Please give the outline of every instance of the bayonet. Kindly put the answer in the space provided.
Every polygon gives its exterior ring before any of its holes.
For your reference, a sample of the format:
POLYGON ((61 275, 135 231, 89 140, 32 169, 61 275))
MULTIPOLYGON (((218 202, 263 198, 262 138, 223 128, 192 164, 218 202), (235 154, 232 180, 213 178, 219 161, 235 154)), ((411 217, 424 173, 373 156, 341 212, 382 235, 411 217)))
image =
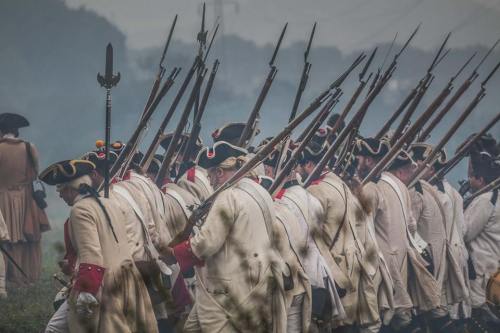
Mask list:
POLYGON ((276 58, 281 45, 283 39, 287 28, 288 23, 286 23, 282 30, 277 44, 274 50, 273 54, 269 63, 269 66, 273 67, 276 58))

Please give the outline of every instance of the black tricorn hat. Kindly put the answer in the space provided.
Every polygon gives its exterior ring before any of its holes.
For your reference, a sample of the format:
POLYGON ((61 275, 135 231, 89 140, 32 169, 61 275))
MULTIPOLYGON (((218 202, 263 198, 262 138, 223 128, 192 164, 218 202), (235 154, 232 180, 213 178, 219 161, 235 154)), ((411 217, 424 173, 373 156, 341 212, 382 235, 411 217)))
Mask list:
MULTIPOLYGON (((281 150, 282 149, 274 149, 267 157, 263 162, 264 165, 266 165, 270 166, 274 168, 276 167, 279 161, 281 150)), ((291 149, 287 149, 283 164, 287 163, 290 158, 292 154, 292 150, 291 149)))
POLYGON ((408 165, 415 164, 414 160, 411 157, 406 151, 402 150, 401 151, 394 160, 393 160, 388 169, 391 170, 395 170, 408 165))
POLYGON ((220 164, 230 157, 239 157, 247 154, 247 150, 244 149, 224 141, 218 141, 211 147, 206 147, 201 150, 198 155, 197 160, 197 164, 201 167, 207 169, 218 166, 220 164))
POLYGON ((500 176, 500 160, 496 158, 486 151, 479 152, 473 151, 472 153, 471 151, 470 162, 473 170, 475 174, 481 176, 485 178, 489 178, 494 179, 500 176))
POLYGON ((39 179, 49 185, 56 185, 66 183, 85 175, 90 174, 95 168, 95 164, 87 160, 64 160, 53 164, 40 173, 39 179))
MULTIPOLYGON (((500 154, 500 151, 497 146, 497 142, 495 138, 489 133, 488 133, 481 136, 472 146, 468 148, 467 155, 469 155, 472 153, 479 153, 485 151, 493 155, 497 155, 500 154)), ((469 136, 465 142, 457 148, 457 151, 462 149, 462 147, 473 139, 477 134, 477 133, 469 136)))
POLYGON ((415 143, 410 146, 410 148, 409 153, 414 161, 424 161, 430 154, 433 150, 433 146, 429 144, 425 143, 415 143))
MULTIPOLYGON (((98 172, 102 174, 104 173, 105 163, 105 154, 104 150, 99 149, 92 151, 88 152, 81 157, 81 160, 83 160, 92 162, 95 166, 95 168, 98 172)), ((114 151, 110 150, 109 155, 110 159, 109 166, 111 167, 112 164, 117 160, 118 156, 114 151)))
MULTIPOLYGON (((165 135, 163 139, 161 140, 160 145, 164 150, 167 150, 173 137, 174 133, 173 132, 165 135)), ((179 150, 179 146, 181 151, 184 150, 185 146, 187 143, 189 139, 189 133, 182 133, 181 136, 178 147, 176 150, 179 150)), ((203 144, 200 138, 198 137, 196 141, 196 150, 198 151, 202 148, 203 144)))
POLYGON ((302 152, 301 155, 299 163, 303 164, 309 161, 316 163, 318 163, 321 159, 327 149, 327 145, 321 145, 313 141, 312 141, 307 144, 307 145, 302 152))
POLYGON ((441 150, 439 154, 439 156, 436 160, 433 165, 434 169, 437 171, 441 169, 446 165, 447 161, 447 155, 445 151, 446 150, 441 150))
MULTIPOLYGON (((212 136, 214 143, 221 141, 227 142, 233 145, 237 145, 246 124, 244 123, 229 123, 215 130, 212 134, 212 136)), ((257 129, 256 135, 261 132, 257 129)))
POLYGON ((148 173, 157 174, 159 171, 164 158, 163 155, 159 154, 155 154, 148 169, 148 173))
POLYGON ((320 145, 324 145, 325 143, 329 132, 328 131, 326 128, 321 128, 316 131, 311 140, 311 141, 315 142, 320 145))
MULTIPOLYGON (((332 128, 340 117, 341 116, 337 113, 333 113, 329 118, 327 122, 327 126, 330 128, 332 128)), ((343 120, 340 125, 337 131, 340 132, 345 126, 345 121, 343 120)))
POLYGON ((28 127, 30 124, 28 120, 23 116, 15 113, 3 113, 1 114, 0 115, 0 130, 5 129, 17 129, 25 127, 28 127))
POLYGON ((354 152, 354 155, 367 156, 376 158, 380 158, 389 152, 389 145, 386 140, 381 140, 374 138, 361 138, 356 140, 356 144, 354 152))

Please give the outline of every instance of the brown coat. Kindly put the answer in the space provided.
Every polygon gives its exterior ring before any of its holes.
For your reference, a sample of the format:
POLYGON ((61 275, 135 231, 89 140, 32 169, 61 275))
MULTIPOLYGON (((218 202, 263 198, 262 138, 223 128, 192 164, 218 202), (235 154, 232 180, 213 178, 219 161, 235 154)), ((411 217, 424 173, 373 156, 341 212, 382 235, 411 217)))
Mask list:
MULTIPOLYGON (((68 321, 71 332, 157 332, 156 320, 147 290, 138 271, 133 262, 130 252, 125 227, 122 222, 125 218, 123 211, 113 202, 109 199, 100 199, 109 215, 118 243, 114 237, 112 231, 103 211, 94 198, 88 197, 77 199, 71 210, 69 221, 69 236, 77 254, 77 268, 81 268, 82 264, 99 266, 105 269, 104 275, 96 297, 100 304, 98 309, 91 319, 81 319, 76 312, 75 306, 78 295, 78 291, 73 288, 68 299, 70 309, 68 321)), ((77 272, 75 281, 79 280, 80 272, 77 272)))
POLYGON ((44 211, 39 209, 32 197, 32 183, 36 178, 38 166, 38 152, 33 144, 30 145, 35 166, 29 161, 27 153, 25 141, 15 138, 0 138, 0 207, 9 231, 10 241, 14 243, 28 241, 40 241, 41 232, 51 229, 46 215, 44 211))

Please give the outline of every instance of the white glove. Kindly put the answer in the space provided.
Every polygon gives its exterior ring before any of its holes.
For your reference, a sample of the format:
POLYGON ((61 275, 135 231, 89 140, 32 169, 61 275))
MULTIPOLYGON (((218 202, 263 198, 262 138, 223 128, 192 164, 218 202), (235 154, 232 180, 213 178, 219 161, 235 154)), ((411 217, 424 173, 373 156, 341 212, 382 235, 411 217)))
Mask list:
POLYGON ((80 292, 77 298, 76 307, 76 311, 81 317, 85 318, 89 318, 94 314, 94 310, 98 307, 99 304, 97 300, 91 293, 85 292, 80 292))

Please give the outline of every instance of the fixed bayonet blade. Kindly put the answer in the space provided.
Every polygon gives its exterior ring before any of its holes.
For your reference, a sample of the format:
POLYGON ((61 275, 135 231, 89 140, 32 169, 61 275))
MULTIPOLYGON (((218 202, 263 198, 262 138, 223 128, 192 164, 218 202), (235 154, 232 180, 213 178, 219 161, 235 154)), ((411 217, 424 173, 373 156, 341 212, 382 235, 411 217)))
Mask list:
POLYGON ((496 65, 486 78, 481 84, 481 85, 483 88, 486 84, 491 78, 493 76, 500 66, 500 62, 499 61, 496 65))
POLYGON ((433 60, 427 72, 431 72, 440 60, 440 56, 444 49, 451 35, 451 32, 449 32, 445 38, 433 60))
POLYGON ((378 49, 378 47, 375 47, 375 48, 372 52, 364 67, 362 71, 359 75, 359 81, 363 81, 362 80, 364 77, 369 68, 370 65, 373 60, 378 49))
POLYGON ((209 54, 214 41, 218 31, 220 25, 218 22, 215 27, 214 31, 210 40, 210 42, 205 53, 203 61, 205 63, 207 58, 209 54))
POLYGON ((271 59, 269 63, 269 64, 271 67, 275 65, 274 64, 277 54, 279 50, 287 28, 288 23, 286 23, 282 31, 277 44, 274 51, 271 59))
POLYGON ((395 58, 398 58, 404 51, 408 46, 419 30, 422 24, 420 22, 408 39, 401 49, 395 56, 395 58))
POLYGON ((308 63, 308 58, 312 43, 314 37, 317 24, 317 22, 315 22, 312 29, 308 43, 306 50, 304 54, 304 62, 308 63))
POLYGON ((175 28, 175 27, 178 17, 177 13, 174 18, 174 20, 171 26, 167 39, 166 43, 163 50, 161 58, 159 63, 159 67, 162 69, 164 68, 163 64, 168 48, 172 38, 173 32, 175 28))
POLYGON ((483 57, 476 67, 474 69, 473 73, 475 73, 488 57, 496 47, 500 41, 500 39, 498 39, 492 46, 488 51, 483 57))
POLYGON ((476 51, 464 64, 457 72, 452 78, 452 80, 456 79, 468 65, 476 55, 477 53, 476 51))

